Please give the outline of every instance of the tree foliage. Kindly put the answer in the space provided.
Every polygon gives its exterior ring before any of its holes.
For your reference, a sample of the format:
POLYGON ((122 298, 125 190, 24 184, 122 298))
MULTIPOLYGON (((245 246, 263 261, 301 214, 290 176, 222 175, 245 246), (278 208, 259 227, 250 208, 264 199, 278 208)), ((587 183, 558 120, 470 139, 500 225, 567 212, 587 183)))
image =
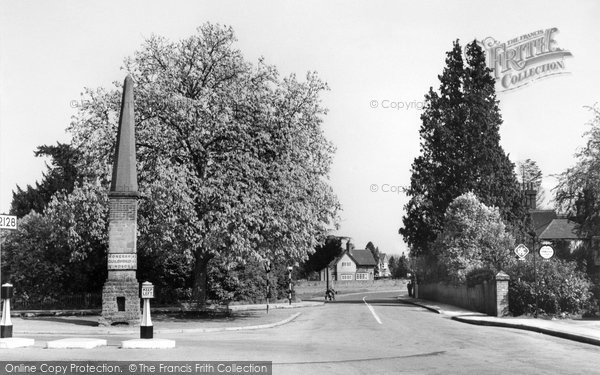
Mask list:
POLYGON ((586 141, 585 146, 575 154, 576 163, 558 176, 559 180, 555 192, 555 198, 558 209, 580 224, 578 228, 582 237, 588 237, 600 235, 600 110, 598 106, 588 107, 593 116, 589 123, 590 129, 585 133, 586 141))
POLYGON ((343 252, 340 237, 332 236, 328 236, 322 244, 317 245, 315 250, 302 265, 299 277, 304 278, 310 278, 327 266, 328 264, 343 252))
POLYGON ((75 165, 78 157, 78 152, 68 144, 63 144, 58 141, 57 145, 43 145, 38 147, 34 154, 37 157, 51 157, 51 165, 46 164, 47 171, 43 175, 41 182, 36 182, 35 187, 29 185, 24 189, 18 186, 16 191, 13 191, 13 197, 11 203, 10 213, 20 218, 26 215, 32 210, 38 213, 42 213, 54 194, 63 191, 70 193, 73 189, 76 182, 81 180, 75 165))
POLYGON ((456 198, 449 206, 446 213, 444 228, 437 240, 435 247, 435 255, 444 274, 449 280, 458 283, 465 283, 467 274, 476 269, 490 269, 495 274, 509 266, 514 257, 511 252, 514 247, 514 238, 508 233, 497 208, 491 208, 480 202, 473 193, 467 193, 456 198))
POLYGON ((538 262, 535 273, 533 262, 530 257, 525 261, 519 261, 510 269, 511 279, 509 285, 509 304, 510 310, 513 315, 531 314, 535 313, 535 298, 538 294, 538 312, 543 314, 556 315, 565 313, 574 314, 585 312, 592 307, 592 284, 586 274, 577 268, 577 263, 556 258, 538 262), (537 272, 537 285, 535 275, 537 272))
POLYGON ((516 165, 517 170, 516 171, 518 179, 523 187, 526 184, 531 184, 533 188, 536 192, 536 207, 540 208, 544 205, 546 198, 545 192, 542 186, 542 181, 543 175, 541 170, 536 161, 528 158, 529 159, 519 160, 516 165))
MULTIPOLYGON (((234 46, 236 39, 231 28, 206 23, 191 37, 175 42, 152 35, 132 57, 125 59, 125 69, 134 79, 139 184, 142 197, 140 204, 140 239, 149 253, 160 252, 165 248, 194 263, 194 292, 200 302, 205 299, 208 262, 217 256, 239 262, 249 259, 302 260, 309 254, 333 225, 339 205, 326 181, 335 148, 324 137, 321 127, 326 110, 320 105, 320 94, 328 87, 312 72, 302 82, 293 75, 280 79, 275 67, 265 64, 262 59, 255 65, 247 62, 234 46)), ((105 186, 110 178, 120 97, 119 89, 109 90, 100 88, 86 90, 84 103, 69 129, 73 137, 73 145, 83 153, 77 166, 87 174, 97 175, 105 186)))
POLYGON ((400 256, 391 256, 389 260, 388 266, 391 274, 391 277, 396 278, 405 278, 409 272, 411 272, 409 261, 405 254, 401 254, 400 256))
POLYGON ((465 52, 466 64, 463 60, 463 51, 457 40, 452 50, 447 53, 446 66, 440 78, 439 93, 430 88, 426 96, 420 131, 421 142, 420 155, 413 161, 411 181, 406 193, 410 198, 405 208, 405 214, 400 232, 411 249, 411 255, 430 255, 432 245, 444 226, 444 214, 450 202, 462 194, 472 190, 487 206, 499 207, 501 216, 511 228, 521 228, 525 212, 522 206, 520 191, 514 171, 514 166, 500 145, 499 129, 502 121, 495 94, 494 81, 485 63, 484 51, 474 42, 467 44, 465 52))
POLYGON ((7 277, 15 286, 20 295, 38 296, 43 295, 52 296, 58 293, 99 292, 106 277, 107 221, 107 200, 106 191, 98 186, 87 184, 75 187, 71 194, 61 193, 54 195, 43 215, 33 211, 19 220, 18 229, 7 235, 2 246, 3 254, 3 278, 7 277))
POLYGON ((379 248, 374 245, 373 242, 369 241, 365 247, 365 249, 370 251, 373 256, 374 259, 376 264, 374 270, 374 274, 378 277, 380 272, 379 265, 382 255, 380 251, 379 248))

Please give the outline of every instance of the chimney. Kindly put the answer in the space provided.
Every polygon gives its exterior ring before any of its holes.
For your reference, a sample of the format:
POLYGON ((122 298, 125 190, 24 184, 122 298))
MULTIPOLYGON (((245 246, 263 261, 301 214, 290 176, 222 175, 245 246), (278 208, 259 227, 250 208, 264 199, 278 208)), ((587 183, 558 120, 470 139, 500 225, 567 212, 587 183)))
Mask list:
POLYGON ((346 244, 346 250, 349 251, 353 250, 355 247, 353 243, 351 243, 351 239, 349 238, 346 244))
POLYGON ((523 185, 524 203, 525 207, 531 210, 535 210, 536 208, 536 202, 537 190, 536 192, 533 182, 528 182, 530 183, 524 183, 523 185))

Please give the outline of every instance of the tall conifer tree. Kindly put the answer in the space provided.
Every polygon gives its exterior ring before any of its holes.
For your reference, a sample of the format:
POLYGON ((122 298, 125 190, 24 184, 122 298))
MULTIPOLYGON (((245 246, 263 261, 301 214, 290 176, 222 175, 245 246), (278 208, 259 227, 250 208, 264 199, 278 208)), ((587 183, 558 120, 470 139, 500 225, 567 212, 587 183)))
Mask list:
POLYGON ((410 199, 405 208, 404 225, 400 230, 413 255, 428 255, 432 244, 442 228, 445 210, 453 199, 469 191, 475 193, 485 205, 498 207, 509 228, 520 229, 525 216, 518 183, 514 171, 514 166, 500 145, 499 129, 502 121, 495 94, 494 81, 486 65, 484 52, 475 41, 467 45, 465 50, 466 64, 463 60, 462 49, 457 39, 453 45, 453 49, 447 53, 446 66, 440 78, 439 94, 431 88, 425 98, 424 112, 421 116, 422 124, 420 129, 421 145, 420 155, 413 161, 411 182, 407 192, 410 199))

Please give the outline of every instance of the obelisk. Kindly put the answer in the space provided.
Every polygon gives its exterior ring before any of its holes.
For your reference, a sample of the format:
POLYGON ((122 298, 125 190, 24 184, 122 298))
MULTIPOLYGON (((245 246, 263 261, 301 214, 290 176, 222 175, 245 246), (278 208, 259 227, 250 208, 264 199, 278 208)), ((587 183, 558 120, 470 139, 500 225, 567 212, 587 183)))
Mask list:
POLYGON ((106 325, 118 323, 139 324, 140 313, 139 285, 136 278, 137 262, 137 206, 138 192, 136 163, 133 80, 129 74, 124 82, 120 116, 119 121, 111 183, 109 194, 109 246, 107 259, 108 277, 103 287, 101 324, 106 325))

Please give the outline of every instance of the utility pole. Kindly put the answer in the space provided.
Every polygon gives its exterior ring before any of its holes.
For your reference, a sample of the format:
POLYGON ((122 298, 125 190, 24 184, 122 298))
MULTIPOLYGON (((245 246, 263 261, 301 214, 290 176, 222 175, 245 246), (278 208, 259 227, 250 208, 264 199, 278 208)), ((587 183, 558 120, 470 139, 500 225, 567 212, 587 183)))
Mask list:
MULTIPOLYGON (((3 229, 12 230, 16 230, 17 228, 17 216, 11 215, 0 214, 0 233, 3 229)), ((0 284, 2 284, 1 263, 1 247, 2 239, 0 236, 0 284)))
POLYGON ((535 238, 535 232, 533 232, 532 239, 532 246, 534 270, 535 295, 535 310, 534 315, 536 319, 538 316, 538 300, 539 288, 537 275, 537 271, 536 258, 537 258, 536 253, 537 252, 535 247, 536 243, 535 238))
POLYGON ((269 311, 269 299, 271 298, 270 281, 269 275, 271 270, 271 264, 269 260, 267 260, 263 263, 266 274, 266 279, 267 277, 266 284, 266 312, 268 315, 269 311))
POLYGON ((289 305, 293 304, 292 303, 292 272, 293 266, 288 266, 288 273, 289 271, 288 277, 289 285, 288 291, 288 295, 289 305))

